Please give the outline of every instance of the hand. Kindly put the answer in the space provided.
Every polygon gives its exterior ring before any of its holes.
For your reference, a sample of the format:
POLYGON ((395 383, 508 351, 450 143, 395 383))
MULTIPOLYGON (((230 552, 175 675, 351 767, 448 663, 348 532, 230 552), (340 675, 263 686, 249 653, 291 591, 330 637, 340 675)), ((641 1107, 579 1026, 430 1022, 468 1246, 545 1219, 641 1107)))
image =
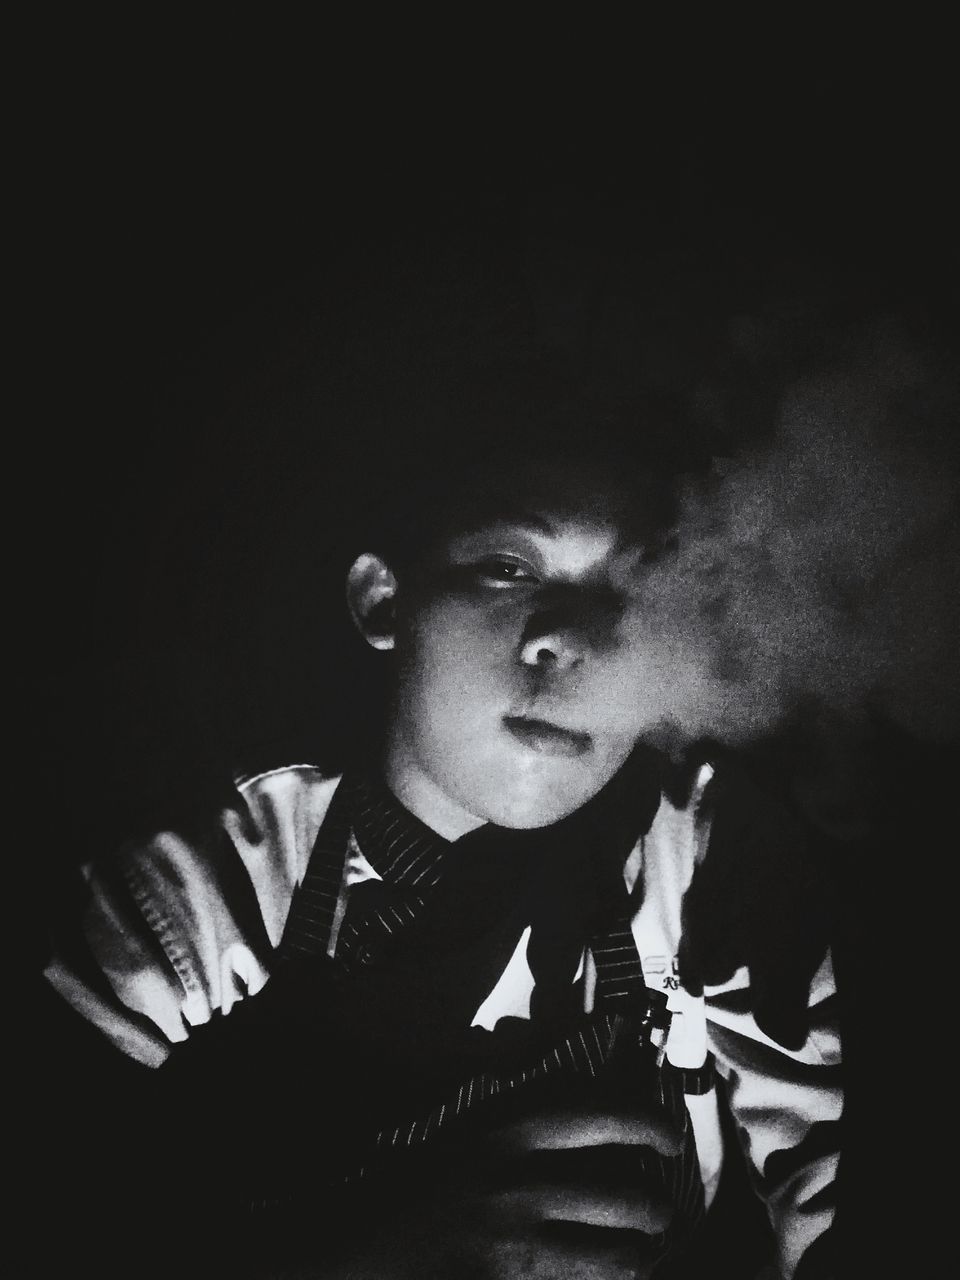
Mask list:
POLYGON ((382 1227, 360 1257, 354 1252, 342 1271, 295 1272, 297 1276, 353 1277, 365 1280, 448 1279, 483 1280, 561 1277, 565 1280, 616 1280, 649 1276, 657 1258, 655 1237, 671 1223, 672 1210, 655 1175, 644 1171, 641 1152, 645 1147, 670 1158, 681 1152, 681 1135, 662 1110, 583 1106, 573 1109, 554 1108, 502 1128, 460 1150, 419 1193, 386 1220, 372 1212, 369 1227, 380 1217, 382 1227))

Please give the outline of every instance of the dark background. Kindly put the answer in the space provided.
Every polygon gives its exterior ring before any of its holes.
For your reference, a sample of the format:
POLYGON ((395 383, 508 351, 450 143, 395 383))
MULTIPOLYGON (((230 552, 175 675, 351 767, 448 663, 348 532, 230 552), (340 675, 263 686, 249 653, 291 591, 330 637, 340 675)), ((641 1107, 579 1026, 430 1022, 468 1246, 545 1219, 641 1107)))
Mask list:
POLYGON ((719 402, 715 427, 722 446, 769 428, 778 389, 798 347, 841 314, 906 313, 943 345, 953 344, 957 277, 947 91, 905 76, 805 65, 743 76, 734 69, 628 85, 612 100, 560 88, 506 100, 498 91, 464 101, 387 82, 325 85, 279 104, 264 84, 198 85, 130 72, 83 84, 55 110, 38 175, 36 277, 28 301, 42 353, 35 391, 40 410, 20 477, 29 505, 26 604, 37 670, 33 758, 53 768, 67 824, 130 826, 138 805, 200 769, 219 769, 228 755, 328 718, 335 740, 341 679, 327 684, 316 654, 340 653, 340 562, 332 534, 375 497, 379 454, 417 430, 418 399, 454 362, 535 350, 604 370, 603 344, 622 347, 605 368, 629 392, 630 362, 661 369, 659 388, 677 399, 703 388, 719 402), (766 366, 745 376, 724 348, 725 327, 740 315, 785 314, 792 306, 804 319, 795 333, 781 322, 766 366), (78 802, 91 785, 109 789, 117 802, 92 811, 78 802))
MULTIPOLYGON (((745 392, 723 351, 724 319, 797 297, 805 335, 825 316, 898 309, 944 349, 955 349, 957 292, 956 207, 949 141, 955 102, 926 54, 902 51, 828 67, 761 58, 746 76, 729 65, 650 78, 651 64, 611 75, 616 94, 589 92, 574 62, 547 89, 480 76, 463 86, 455 66, 441 88, 412 74, 382 79, 379 64, 331 77, 331 64, 277 93, 248 61, 225 84, 201 65, 150 68, 134 56, 75 74, 32 110, 27 207, 31 230, 24 329, 38 340, 25 461, 7 476, 22 527, 15 560, 28 650, 23 678, 28 716, 21 743, 29 765, 18 802, 30 821, 31 917, 40 921, 60 870, 115 845, 213 787, 230 766, 296 754, 334 758, 364 666, 340 613, 341 532, 369 498, 378 456, 416 423, 416 391, 442 362, 530 345, 576 360, 621 326, 662 355, 669 387, 718 386, 750 412, 718 414, 720 435, 759 430, 790 352, 775 358, 760 390, 745 392), (618 265, 629 259, 634 283, 624 290, 618 265)), ((844 865, 855 1135, 847 1179, 852 1238, 873 1232, 879 1204, 924 1180, 921 1152, 898 1153, 902 1129, 926 1142, 930 1124, 907 1099, 923 1071, 910 1047, 933 966, 926 886, 940 875, 955 747, 877 730, 877 777, 888 807, 844 865), (916 896, 895 893, 906 846, 918 859, 916 896)))

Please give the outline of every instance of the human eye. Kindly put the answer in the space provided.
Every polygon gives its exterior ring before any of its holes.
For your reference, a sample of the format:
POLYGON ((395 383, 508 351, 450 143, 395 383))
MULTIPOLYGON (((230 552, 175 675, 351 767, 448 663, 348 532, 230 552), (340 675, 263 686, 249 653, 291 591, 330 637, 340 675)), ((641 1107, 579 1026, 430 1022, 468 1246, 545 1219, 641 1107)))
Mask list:
POLYGON ((516 585, 535 583, 538 579, 533 567, 525 561, 503 556, 491 556, 478 561, 472 567, 478 579, 487 584, 500 588, 516 585))

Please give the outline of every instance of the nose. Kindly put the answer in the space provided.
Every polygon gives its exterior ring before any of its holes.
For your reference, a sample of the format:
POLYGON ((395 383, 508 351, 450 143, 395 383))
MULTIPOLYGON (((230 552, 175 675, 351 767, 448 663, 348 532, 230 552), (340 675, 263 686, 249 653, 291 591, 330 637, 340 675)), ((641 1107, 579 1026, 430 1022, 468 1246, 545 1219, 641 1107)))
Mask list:
POLYGON ((524 666, 546 670, 566 670, 583 662, 585 646, 576 642, 576 638, 556 627, 539 634, 531 635, 522 642, 520 652, 520 661, 524 666))
POLYGON ((589 657, 608 650, 614 646, 619 612, 612 600, 596 598, 592 593, 590 599, 580 599, 534 612, 527 621, 520 643, 519 660, 523 666, 543 672, 560 672, 579 666, 589 657))

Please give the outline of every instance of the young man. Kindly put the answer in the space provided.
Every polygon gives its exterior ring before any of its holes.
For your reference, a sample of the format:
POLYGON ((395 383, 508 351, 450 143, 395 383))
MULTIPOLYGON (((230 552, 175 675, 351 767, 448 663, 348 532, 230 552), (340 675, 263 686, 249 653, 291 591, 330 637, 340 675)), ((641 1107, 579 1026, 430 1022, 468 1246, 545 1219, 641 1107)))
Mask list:
POLYGON ((157 1210, 149 1194, 133 1194, 153 1242, 181 1234, 185 1201, 222 1242, 221 1266, 241 1228, 226 1206, 258 1204, 259 1275, 577 1276, 682 1275, 683 1254, 717 1191, 722 1159, 719 1077, 773 1225, 782 1276, 830 1275, 826 1253, 841 1104, 830 955, 813 924, 801 961, 750 947, 796 888, 809 896, 810 878, 774 851, 765 875, 782 897, 731 911, 717 884, 737 889, 738 803, 719 805, 713 765, 701 759, 678 781, 657 750, 669 689, 650 696, 642 570, 669 524, 664 477, 648 465, 632 475, 582 423, 578 434, 548 433, 550 450, 529 447, 499 424, 478 428, 471 437, 487 456, 448 471, 429 502, 407 503, 408 521, 354 560, 347 575, 347 604, 360 635, 389 667, 389 707, 379 739, 339 777, 296 762, 240 780, 222 812, 192 831, 169 831, 85 873, 87 899, 77 929, 64 931, 46 975, 55 989, 129 1057, 151 1067, 146 1124, 162 1145, 179 1193, 157 1210), (804 1025, 783 1024, 774 999, 798 974, 804 1025), (737 922, 718 962, 702 946, 730 918, 737 922))

